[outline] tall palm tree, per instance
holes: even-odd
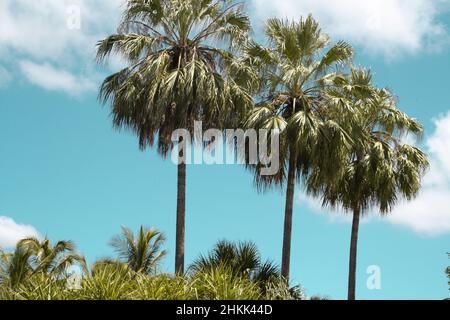
[[[245,277],[254,282],[259,284],[263,290],[270,281],[279,279],[279,269],[276,265],[269,261],[262,261],[261,255],[256,245],[252,242],[239,242],[235,243],[224,240],[218,242],[206,256],[202,255],[191,264],[189,268],[193,273],[217,269],[222,266],[229,269],[234,277]]]
[[[345,134],[333,119],[326,115],[327,100],[322,91],[328,86],[333,85],[332,78],[336,76],[340,66],[344,66],[352,57],[353,51],[349,44],[341,41],[331,46],[328,37],[322,33],[319,25],[311,16],[296,22],[292,22],[275,19],[268,20],[265,32],[270,44],[266,47],[254,43],[249,45],[246,50],[247,61],[259,71],[264,80],[261,86],[259,95],[262,99],[249,115],[244,126],[259,129],[276,130],[280,131],[280,169],[277,174],[270,176],[260,176],[261,165],[254,166],[255,180],[259,190],[263,190],[273,186],[286,187],[286,194],[281,273],[287,279],[289,278],[293,207],[296,181],[306,176],[313,169],[330,179],[337,175],[338,163],[342,155],[341,149],[348,143]]]
[[[231,0],[128,0],[122,23],[117,33],[99,42],[97,56],[99,61],[103,61],[113,54],[118,54],[128,62],[128,67],[106,78],[100,90],[100,97],[105,104],[109,100],[112,105],[113,122],[115,126],[131,128],[138,136],[141,150],[157,142],[158,152],[165,158],[174,146],[171,136],[174,130],[181,128],[189,130],[193,138],[194,121],[202,121],[204,129],[213,128],[221,129],[237,121],[252,103],[251,95],[247,90],[255,82],[251,80],[252,70],[243,66],[233,55],[241,42],[246,40],[250,25],[249,19],[242,11],[242,5]],[[184,270],[186,162],[182,159],[178,164],[175,271],[181,274]]]
[[[86,262],[84,257],[77,253],[75,246],[72,241],[58,241],[54,246],[47,237],[42,240],[32,237],[20,240],[17,245],[17,248],[29,252],[30,256],[30,265],[34,273],[42,272],[50,275],[59,276],[63,275],[68,271],[71,266],[78,265],[86,272]]]
[[[136,238],[131,230],[125,227],[122,227],[122,234],[114,237],[110,242],[111,245],[119,255],[119,260],[127,265],[132,271],[147,274],[154,273],[156,270],[162,258],[166,255],[166,251],[162,249],[165,241],[164,235],[160,232],[154,229],[147,229],[141,226]],[[107,260],[101,263],[113,265],[118,263]]]
[[[342,108],[351,110],[353,114],[352,120],[342,124],[352,136],[353,143],[346,162],[344,174],[336,183],[325,182],[314,173],[309,177],[308,190],[311,194],[322,197],[324,206],[340,207],[353,214],[350,250],[349,265],[348,299],[353,301],[355,297],[357,255],[357,246],[360,218],[365,213],[371,209],[378,209],[381,215],[387,214],[401,197],[409,200],[415,197],[420,188],[422,175],[428,166],[427,157],[422,151],[415,147],[403,143],[402,138],[407,134],[421,135],[422,127],[416,120],[409,117],[397,108],[394,96],[387,90],[373,87],[371,73],[366,70],[353,69],[349,76],[336,79],[342,85],[337,89],[328,90],[327,94],[329,98]]]

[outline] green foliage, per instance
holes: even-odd
[[[1,299],[18,300],[64,300],[69,298],[70,294],[66,287],[66,283],[64,279],[56,279],[53,277],[43,273],[37,273],[39,274],[34,274],[27,278],[14,288],[7,288],[4,297]]]
[[[85,277],[82,281],[82,288],[73,292],[74,298],[84,300],[126,300],[130,299],[130,294],[134,289],[134,282],[135,274],[128,268],[124,267],[120,268],[105,264],[101,266],[98,266],[95,272],[92,276]]]
[[[408,200],[415,197],[420,189],[421,179],[428,166],[427,156],[419,149],[403,142],[404,138],[409,134],[420,136],[423,130],[419,122],[399,110],[396,105],[396,99],[388,90],[376,88],[372,83],[372,76],[369,71],[361,69],[352,69],[348,75],[343,75],[332,80],[340,85],[324,91],[334,106],[329,112],[335,110],[342,114],[346,114],[346,110],[351,112],[351,117],[340,118],[340,125],[351,135],[352,143],[346,154],[346,161],[341,163],[343,174],[336,180],[325,180],[320,177],[320,173],[312,172],[308,179],[308,192],[323,199],[323,204],[335,207],[341,207],[348,211],[361,210],[363,214],[368,209],[375,207],[383,214],[388,213],[402,196]]]
[[[0,252],[0,284],[7,287],[15,288],[27,278],[32,273],[32,269],[29,262],[31,256],[31,252],[19,246],[18,245],[13,253]]]
[[[153,277],[143,276],[137,277],[136,289],[135,294],[135,298],[141,300],[191,300],[195,298],[194,289],[184,277],[161,274]]]
[[[136,237],[131,230],[125,227],[122,227],[122,234],[114,237],[110,242],[110,244],[115,250],[118,253],[120,261],[126,264],[133,271],[147,274],[150,273],[155,273],[158,266],[162,258],[166,255],[166,251],[162,249],[165,241],[164,235],[160,232],[154,229],[145,229],[142,225]]]
[[[157,273],[157,265],[164,252],[162,248],[164,239],[161,233],[153,229],[141,228],[136,238],[129,229],[123,228],[122,235],[114,237],[112,243],[118,250],[120,260],[100,259],[93,264],[90,272],[86,271],[77,275],[66,272],[60,273],[51,272],[51,268],[42,268],[33,269],[30,261],[35,262],[43,257],[30,258],[40,250],[47,251],[47,257],[54,256],[54,249],[47,240],[41,242],[28,239],[19,242],[18,249],[13,253],[8,254],[0,252],[2,266],[12,266],[14,276],[11,280],[7,273],[2,275],[4,280],[0,284],[0,300],[172,300],[203,300],[294,299],[305,299],[304,295],[300,287],[289,288],[284,280],[280,278],[278,268],[270,262],[262,262],[259,252],[255,244],[248,242],[233,243],[226,241],[219,242],[207,257],[201,257],[192,264],[187,275],[183,276]],[[57,246],[63,253],[62,247],[74,249],[73,243],[60,241]],[[142,265],[149,268],[138,267],[137,261],[148,261]],[[73,277],[78,278],[80,283],[72,283]],[[18,264],[26,269],[14,267]]]
[[[286,283],[286,281],[279,279],[278,281],[274,281],[268,282],[265,286],[263,293],[263,300],[303,300],[307,299],[305,294],[301,286],[295,286],[290,288]]]
[[[220,267],[205,270],[201,272],[196,273],[190,278],[190,282],[194,289],[196,299],[205,300],[254,300],[262,298],[258,285],[245,277],[236,277],[232,270],[231,270],[225,266],[218,266]]]
[[[80,255],[76,251],[75,245],[70,241],[59,241],[53,246],[48,238],[41,240],[34,238],[26,238],[18,242],[17,247],[30,253],[30,259],[29,263],[35,274],[41,272],[47,274],[51,274],[55,276],[60,276],[67,272],[68,268],[74,265],[79,265],[86,271],[87,269],[85,259]]]
[[[252,104],[251,88],[257,81],[252,69],[242,64],[234,54],[247,39],[250,28],[249,18],[243,11],[243,6],[230,0],[219,1],[205,0],[129,0],[123,17],[123,21],[118,34],[112,35],[99,42],[97,55],[98,61],[105,61],[112,55],[118,55],[128,60],[128,67],[106,78],[101,88],[100,97],[103,102],[111,102],[114,126],[130,128],[137,134],[141,148],[152,146],[156,139],[159,151],[164,157],[174,147],[170,137],[175,129],[184,128],[192,131],[195,120],[202,121],[204,128],[223,128],[239,120]]]
[[[65,279],[56,279],[44,274],[38,274],[27,279],[24,283],[13,289],[8,286],[0,286],[0,300],[7,300],[112,300],[243,300],[266,299],[284,299],[303,298],[303,295],[295,294],[280,283],[272,283],[263,295],[257,284],[244,277],[236,277],[229,268],[223,267],[202,271],[185,277],[165,275],[147,275],[135,272],[126,268],[116,268],[106,264],[100,264],[94,274],[83,276],[80,289],[68,289]]]
[[[256,245],[251,242],[232,242],[224,240],[218,242],[206,256],[202,255],[193,262],[189,268],[189,272],[194,278],[198,274],[214,276],[219,269],[221,274],[229,274],[233,279],[229,280],[247,281],[256,285],[260,294],[275,299],[299,299],[303,297],[300,288],[289,288],[284,280],[280,275],[280,271],[277,265],[269,261],[263,261],[260,253]]]
[[[83,270],[87,270],[84,258],[75,251],[75,247],[73,243],[69,241],[58,241],[54,247],[48,239],[41,240],[34,238],[26,238],[18,242],[15,249],[12,253],[8,253],[0,251],[0,284],[15,288],[22,284],[30,277],[42,275],[46,277],[52,277],[57,278],[65,276],[71,266],[77,265],[81,266]]]
[[[193,262],[189,269],[191,273],[197,273],[203,271],[213,270],[224,267],[228,269],[234,277],[243,277],[248,278],[252,282],[265,284],[274,278],[279,277],[279,271],[278,267],[269,261],[263,262],[257,246],[251,242],[241,242],[235,243],[224,240],[217,243],[208,255],[204,256],[203,255]]]
[[[309,15],[298,22],[275,19],[269,19],[266,24],[266,35],[270,45],[264,47],[256,43],[250,43],[245,50],[245,61],[259,72],[260,77],[258,101],[244,121],[244,126],[248,128],[275,130],[280,131],[280,148],[279,152],[281,169],[276,175],[264,176],[259,174],[262,165],[250,166],[255,172],[255,181],[260,191],[273,186],[283,186],[286,182],[289,163],[295,167],[295,176],[299,179],[306,176],[313,170],[326,180],[339,175],[339,168],[336,164],[342,162],[343,152],[350,142],[346,133],[339,125],[337,119],[343,115],[337,112],[327,112],[331,105],[323,93],[325,89],[335,87],[336,83],[330,80],[340,76],[336,71],[343,67],[351,60],[353,53],[352,47],[343,41],[330,45],[329,37],[323,34],[318,23]]]

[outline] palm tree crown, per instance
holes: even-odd
[[[53,246],[48,238],[41,240],[34,238],[25,238],[18,242],[17,247],[30,252],[31,256],[30,264],[35,273],[40,272],[59,276],[65,274],[72,265],[80,265],[86,271],[86,263],[84,257],[78,254],[76,251],[75,245],[70,241],[59,241]]]
[[[129,267],[132,271],[146,274],[155,273],[162,258],[166,255],[166,251],[162,249],[165,241],[164,235],[160,232],[154,229],[147,229],[141,226],[136,237],[131,230],[125,227],[122,227],[122,234],[114,237],[110,243],[111,245],[119,255],[119,259]]]
[[[289,160],[292,156],[299,172],[306,175],[315,165],[325,170],[325,166],[320,166],[320,162],[325,158],[336,157],[341,153],[335,151],[332,139],[340,139],[345,138],[337,123],[328,117],[324,110],[328,106],[326,98],[323,94],[324,88],[335,84],[329,80],[337,76],[336,69],[350,60],[353,54],[352,48],[346,43],[342,41],[330,46],[328,37],[323,34],[317,22],[310,16],[297,22],[292,22],[275,19],[268,19],[266,33],[270,46],[266,48],[254,43],[248,46],[246,54],[251,64],[259,68],[262,75],[262,81],[260,91],[260,102],[251,111],[246,122],[246,126],[274,130],[279,130],[281,134],[281,146],[282,168],[276,176],[255,176],[259,187],[264,188],[268,186],[284,183],[287,176]],[[327,143],[322,143],[325,138]]]
[[[238,277],[244,277],[259,284],[263,287],[273,280],[279,279],[279,270],[276,265],[269,261],[262,261],[261,255],[256,245],[251,242],[239,242],[235,243],[224,240],[218,242],[207,256],[201,256],[193,262],[189,268],[193,273],[204,271],[213,270],[223,267],[229,269],[232,275]]]
[[[427,156],[419,149],[404,143],[402,139],[408,134],[420,136],[423,130],[419,122],[397,109],[395,97],[386,89],[373,88],[371,71],[357,69],[353,69],[349,77],[341,77],[335,80],[341,83],[339,89],[328,90],[326,93],[334,102],[351,111],[353,120],[341,123],[352,136],[351,148],[348,153],[344,173],[336,184],[325,183],[314,173],[309,176],[308,191],[314,195],[322,197],[324,205],[339,206],[352,211],[357,207],[361,212],[376,206],[382,214],[389,212],[402,195],[408,200],[416,196],[420,188],[421,178],[428,166]]]
[[[174,130],[180,128],[193,129],[193,120],[203,121],[205,127],[221,128],[234,117],[238,118],[251,104],[252,98],[243,87],[253,83],[243,75],[251,75],[248,68],[241,68],[238,60],[233,58],[233,52],[239,43],[245,40],[250,29],[249,19],[242,11],[242,7],[233,1],[191,0],[129,0],[119,32],[99,42],[97,58],[103,62],[111,53],[117,53],[129,62],[129,66],[105,79],[101,88],[100,95],[104,102],[111,100],[114,124],[119,127],[125,126],[133,129],[138,135],[141,148],[152,145],[157,137],[158,149],[164,156],[172,147],[171,135]],[[230,75],[231,71],[237,75],[239,70],[240,77]],[[212,45],[217,43],[221,44],[218,48]]]
[[[87,273],[86,263],[84,258],[76,252],[74,244],[69,241],[59,241],[53,246],[47,238],[40,240],[36,238],[25,238],[17,243],[15,250],[10,253],[4,252],[0,250],[0,283],[5,283],[12,287],[18,286],[34,274],[43,274],[55,278],[63,277],[68,275],[70,271],[70,267],[77,265],[81,267]]]
[[[12,253],[8,253],[0,250],[0,285],[8,286],[13,288],[17,286],[29,277],[32,272],[29,262],[31,255],[30,251],[23,249],[25,248],[16,247],[16,250]]]

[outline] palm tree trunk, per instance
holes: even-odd
[[[184,264],[185,230],[185,200],[186,178],[186,165],[184,162],[178,164],[177,193],[177,206],[176,229],[176,241],[175,264],[175,272],[180,275],[184,274]]]
[[[350,251],[349,264],[349,269],[348,292],[348,300],[355,300],[356,292],[356,279],[357,257],[357,245],[359,228],[360,214],[360,209],[355,207],[353,214],[352,228],[351,237]]]
[[[292,228],[293,205],[295,189],[296,168],[294,155],[291,155],[289,163],[286,196],[285,211],[284,230],[283,237],[282,260],[282,266],[281,273],[287,282],[289,281],[290,265],[291,244]]]

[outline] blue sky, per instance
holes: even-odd
[[[169,254],[163,266],[166,271],[173,271],[175,227],[176,167],[169,161],[164,161],[152,150],[139,152],[136,139],[131,133],[112,130],[108,107],[99,106],[96,90],[103,76],[115,69],[120,61],[99,69],[93,62],[95,41],[114,31],[115,18],[120,12],[118,0],[108,2],[76,0],[72,1],[45,0],[46,5],[26,0],[5,0],[0,6],[0,246],[10,246],[21,236],[31,234],[47,235],[53,240],[72,239],[90,262],[113,254],[106,242],[124,225],[136,230],[141,224],[156,227],[166,234]],[[249,5],[257,28],[267,16],[291,17],[312,12],[323,24],[323,28],[337,40],[343,38],[354,44],[357,50],[356,63],[373,69],[377,84],[393,89],[398,96],[401,109],[421,120],[427,131],[420,143],[430,155],[432,166],[425,179],[423,193],[412,203],[401,203],[388,218],[368,217],[361,226],[358,257],[358,297],[369,299],[441,299],[449,296],[444,269],[449,263],[446,252],[450,251],[450,129],[450,102],[448,98],[450,68],[449,17],[449,1],[385,0],[368,4],[352,0],[329,1],[281,0],[275,6],[273,1],[253,0]],[[240,166],[192,166],[188,168],[187,195],[186,262],[209,249],[218,239],[255,240],[265,257],[280,262],[284,203],[283,192],[274,191],[260,196],[253,187],[251,175]],[[321,211],[313,199],[305,199],[297,188],[294,218],[291,273],[293,282],[301,284],[310,295],[319,294],[339,299],[346,297],[350,224],[344,214]],[[372,265],[380,266],[382,290],[368,290],[366,269]],[[70,28],[67,22],[80,7],[81,28]]]

